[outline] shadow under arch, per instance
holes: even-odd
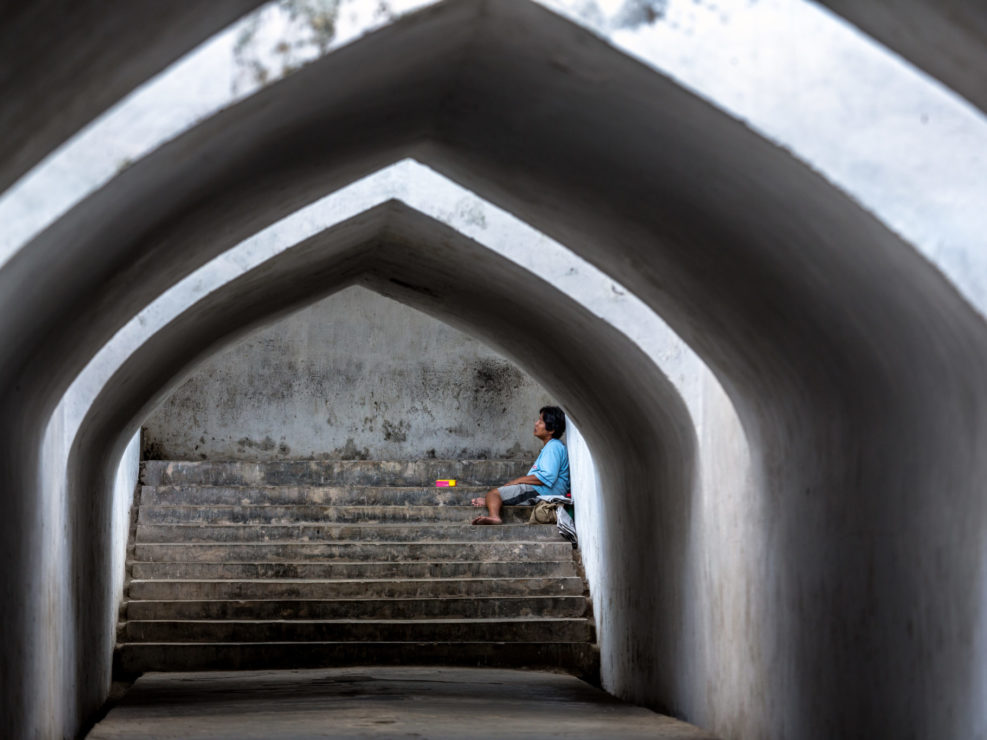
[[[89,535],[108,530],[109,494],[120,454],[149,409],[178,385],[189,366],[246,331],[347,286],[356,283],[432,315],[483,340],[503,352],[561,400],[595,453],[604,503],[603,541],[610,563],[608,593],[619,619],[599,626],[600,641],[637,642],[639,650],[675,657],[676,644],[651,644],[669,632],[661,623],[679,621],[685,572],[681,562],[695,472],[696,441],[689,413],[673,386],[647,355],[622,333],[531,272],[399,201],[389,201],[328,229],[284,251],[194,303],[137,349],[106,383],[81,424],[70,452],[68,465],[69,497],[85,534],[74,542],[75,583],[89,583],[108,566],[108,544]],[[77,627],[81,645],[105,629],[106,605],[90,594]],[[659,571],[650,566],[655,560],[667,564]]]
[[[736,735],[821,737],[873,733],[976,737],[987,724],[968,677],[982,657],[969,644],[987,645],[979,608],[986,497],[987,328],[940,274],[879,222],[802,164],[662,76],[615,51],[590,34],[523,0],[462,0],[433,7],[360,40],[219,114],[138,162],[23,248],[0,272],[0,347],[0,412],[7,423],[0,439],[0,489],[13,492],[4,503],[0,537],[9,551],[2,615],[13,642],[30,630],[18,596],[28,590],[39,440],[52,407],[88,359],[140,307],[203,262],[305,202],[399,158],[412,155],[543,231],[613,276],[663,316],[715,371],[735,402],[763,471],[756,497],[771,517],[763,523],[765,545],[749,556],[773,637],[771,645],[738,646],[736,660],[758,659],[769,678],[736,701],[741,708],[715,724]],[[701,691],[679,692],[666,665],[653,686],[627,671],[620,692],[635,698],[651,695],[691,717],[714,716]],[[15,682],[17,654],[0,664],[0,680]]]

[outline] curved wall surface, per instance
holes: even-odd
[[[662,498],[643,521],[623,507],[607,516],[609,562],[634,561],[655,520],[672,527],[652,570],[606,574],[618,603],[638,597],[603,627],[618,657],[610,677],[613,691],[740,737],[976,737],[987,728],[974,678],[984,658],[985,628],[981,613],[985,516],[984,418],[987,413],[987,327],[944,278],[896,236],[807,168],[659,75],[540,8],[518,0],[465,0],[443,4],[360,40],[213,118],[134,165],[22,249],[0,273],[3,304],[19,310],[1,313],[0,410],[9,421],[0,440],[0,486],[16,492],[4,506],[5,580],[2,618],[18,651],[4,655],[1,677],[7,692],[36,647],[25,567],[31,560],[39,430],[70,379],[130,315],[200,263],[285,213],[391,160],[412,154],[554,237],[620,281],[666,318],[718,374],[740,413],[751,446],[757,488],[749,507],[764,517],[752,553],[763,616],[758,633],[724,649],[755,658],[755,685],[726,712],[706,702],[701,680],[687,681],[689,585],[681,578],[692,509]],[[628,409],[636,437],[594,405],[594,374],[573,366],[562,376],[530,359],[525,365],[570,404],[595,453],[604,449],[601,477],[614,489],[630,490],[663,463],[671,491],[685,484],[674,461],[660,454],[689,445],[680,428]],[[406,264],[386,247],[369,253],[361,248],[345,259],[378,290],[412,305],[442,311],[421,279],[402,286],[391,279]],[[660,377],[630,354],[609,365],[603,387],[662,403]],[[454,317],[507,348],[522,315],[491,312],[495,293]],[[590,354],[593,329],[575,322],[567,336],[548,334],[564,350]],[[422,263],[452,282],[433,255],[458,255],[452,235],[434,234]],[[106,448],[130,420],[126,403],[100,423],[96,448]],[[98,557],[86,545],[75,560],[81,568],[98,567]],[[171,376],[163,369],[146,381],[160,389]],[[260,292],[268,278],[261,270],[246,284]],[[395,228],[386,243],[402,245],[408,236]],[[469,282],[487,289],[492,272]]]
[[[76,518],[86,518],[88,526],[77,534],[76,581],[96,580],[107,565],[97,543],[107,540],[109,512],[106,492],[123,447],[148,408],[180,382],[182,371],[220,342],[354,281],[429,313],[488,341],[542,381],[583,429],[598,460],[603,502],[599,524],[607,550],[607,607],[601,619],[601,642],[622,645],[634,640],[641,654],[675,656],[680,648],[670,639],[684,590],[683,538],[692,502],[695,468],[695,442],[688,413],[680,397],[652,361],[622,334],[531,273],[402,204],[387,203],[311,238],[211,293],[147,340],[114,374],[83,421],[70,457],[70,497]],[[95,598],[79,634],[95,635],[106,621]],[[622,372],[615,373],[611,358],[622,357]],[[655,558],[667,564],[660,573],[650,565]],[[530,352],[536,339],[544,351]],[[621,546],[629,537],[635,547]]]

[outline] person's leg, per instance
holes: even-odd
[[[471,499],[471,505],[478,507],[483,507],[487,505],[487,497],[492,493],[499,493],[498,488],[493,488],[488,493],[483,496],[478,497]]]
[[[480,516],[471,521],[473,525],[497,525],[502,524],[500,513],[502,505],[502,498],[497,488],[489,491],[486,495],[485,500],[485,504],[488,510],[488,516]]]
[[[503,486],[490,490],[482,500],[482,504],[487,507],[489,515],[475,518],[472,524],[502,524],[500,517],[502,506],[511,506],[529,503],[538,497],[533,486],[524,484],[515,484]],[[481,505],[476,503],[480,499],[473,499],[475,505]]]

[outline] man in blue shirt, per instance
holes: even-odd
[[[473,506],[486,506],[489,516],[478,516],[471,522],[475,525],[497,525],[502,523],[500,513],[502,505],[521,505],[535,502],[539,497],[560,496],[569,496],[570,486],[569,464],[566,446],[559,440],[566,428],[565,414],[560,408],[552,406],[540,408],[539,417],[534,426],[534,435],[542,441],[544,445],[528,474],[489,491],[485,497],[473,498]]]

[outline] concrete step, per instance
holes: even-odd
[[[461,597],[418,599],[414,598],[306,600],[241,600],[189,601],[181,600],[129,601],[125,606],[126,620],[188,620],[205,619],[228,620],[259,619],[478,619],[534,617],[579,618],[586,616],[588,605],[585,596],[524,596],[520,597]]]
[[[497,578],[532,577],[568,577],[578,575],[570,554],[566,560],[552,561],[525,560],[521,561],[479,561],[416,562],[412,561],[356,562],[333,562],[207,563],[193,562],[183,563],[135,561],[130,563],[130,576],[135,579],[196,580],[241,579],[277,579],[416,578],[492,577]]]
[[[251,505],[377,506],[412,505],[428,506],[467,505],[471,498],[484,494],[489,486],[458,486],[454,488],[442,488],[417,486],[352,485],[342,486],[301,486],[295,485],[273,486],[175,485],[145,486],[141,488],[140,507],[182,505],[196,506]]]
[[[128,587],[128,600],[140,600],[321,599],[359,598],[375,599],[394,598],[422,598],[530,595],[534,596],[563,595],[578,596],[584,594],[584,583],[580,577],[556,578],[542,578],[360,579],[330,580],[255,580],[227,581],[185,580],[165,581],[132,580]]]
[[[516,541],[458,542],[447,541],[389,542],[363,543],[359,542],[310,543],[288,542],[218,543],[136,543],[133,558],[140,561],[237,563],[319,561],[458,561],[557,561],[572,557],[571,543],[564,541]],[[524,532],[536,531],[547,527],[524,526]]]
[[[212,485],[312,485],[318,486],[351,484],[376,485],[432,486],[437,479],[455,479],[465,485],[496,485],[525,474],[530,466],[531,460],[457,460],[428,459],[403,461],[377,461],[363,460],[333,461],[329,460],[258,462],[230,461],[147,461],[142,464],[142,483],[151,486],[185,484]]]
[[[114,671],[118,677],[153,671],[257,670],[369,665],[432,665],[567,670],[591,683],[599,683],[599,652],[595,645],[586,642],[512,643],[490,642],[385,642],[238,643],[215,644],[183,643],[118,644],[114,657]]]
[[[504,510],[504,527],[471,527],[468,522],[482,511],[468,503],[494,485],[524,474],[531,461],[298,461],[267,463],[145,462],[136,533],[128,563],[128,585],[115,662],[119,675],[156,670],[199,670],[295,668],[352,665],[441,665],[552,668],[598,680],[599,661],[585,584],[573,560],[571,545],[551,526],[528,526],[529,506]],[[457,488],[435,488],[435,479],[457,478]]]
[[[507,524],[499,526],[471,526],[467,521],[457,523],[379,524],[313,524],[279,525],[236,524],[232,525],[176,524],[138,525],[136,533],[136,543],[243,542],[335,542],[348,541],[365,543],[388,542],[416,542],[421,540],[462,542],[523,540],[530,541],[564,541],[554,525]]]
[[[486,513],[485,509],[479,509],[470,505],[373,505],[339,506],[302,504],[292,505],[231,506],[227,505],[142,506],[139,510],[139,523],[143,525],[164,524],[274,524],[289,525],[321,523],[391,523],[410,522],[433,523],[468,523],[475,517]],[[527,523],[532,510],[530,506],[502,507],[501,519],[509,523]]]
[[[451,642],[458,641],[497,642],[575,642],[593,640],[592,625],[587,619],[519,618],[515,619],[491,619],[311,620],[184,620],[128,621],[124,628],[123,643],[146,642],[331,642],[364,641],[368,642],[419,641]]]

